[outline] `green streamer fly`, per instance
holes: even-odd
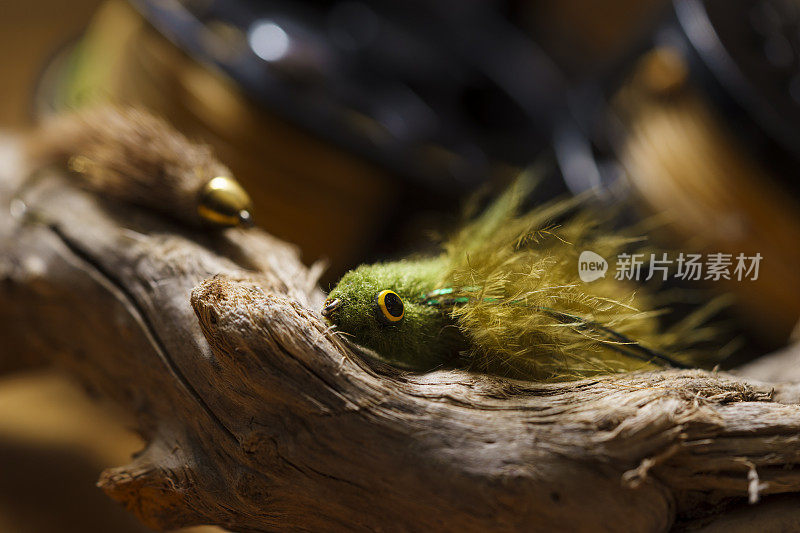
[[[698,322],[695,315],[667,331],[660,331],[652,295],[641,286],[614,279],[613,274],[587,284],[578,280],[578,257],[582,250],[590,250],[604,257],[613,257],[637,240],[608,231],[586,210],[577,209],[580,199],[554,202],[520,214],[521,199],[531,190],[532,178],[523,177],[475,220],[448,240],[438,256],[361,266],[345,274],[329,295],[322,313],[338,330],[358,344],[370,349],[383,361],[409,370],[424,371],[441,367],[459,367],[517,378],[547,381],[574,379],[598,374],[664,367],[685,367],[694,363],[688,349],[675,356],[676,347],[687,346],[699,337],[689,326]],[[556,229],[550,222],[569,214],[566,222]]]

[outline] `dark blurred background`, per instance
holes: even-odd
[[[21,132],[50,114],[103,101],[141,105],[164,116],[189,136],[210,143],[254,198],[256,222],[270,232],[299,246],[305,261],[327,260],[323,288],[357,264],[426,249],[458,223],[464,202],[478,191],[499,190],[530,164],[542,169],[542,183],[531,204],[559,195],[589,192],[598,206],[620,213],[620,224],[653,223],[652,242],[682,252],[763,255],[759,281],[673,286],[687,308],[718,293],[735,296],[724,318],[743,345],[728,367],[787,344],[800,314],[800,216],[796,170],[800,152],[800,5],[790,0],[606,0],[521,1],[454,0],[416,1],[93,0],[12,2],[0,1],[0,129]],[[131,518],[91,487],[100,469],[122,463],[140,445],[114,414],[89,402],[58,375],[33,373],[0,378],[0,531],[141,531]]]

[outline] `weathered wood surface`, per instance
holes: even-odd
[[[796,504],[800,481],[800,387],[745,381],[735,376],[698,371],[674,371],[606,377],[565,384],[530,384],[445,370],[418,376],[365,363],[328,330],[318,312],[323,296],[315,286],[315,274],[302,265],[293,248],[258,230],[230,230],[216,234],[193,232],[143,210],[105,203],[53,172],[20,189],[23,172],[13,164],[13,151],[5,144],[0,187],[0,369],[40,360],[55,361],[80,379],[89,390],[114,400],[132,413],[149,446],[128,465],[106,470],[98,485],[156,530],[210,522],[237,531],[301,530],[324,531],[546,531],[663,531],[701,516],[711,517],[733,506],[758,523],[747,503],[777,492]],[[795,523],[800,512],[785,504],[779,509]]]

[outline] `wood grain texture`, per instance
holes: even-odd
[[[800,492],[800,409],[797,386],[763,383],[721,373],[672,371],[611,376],[563,384],[525,383],[449,370],[415,375],[367,362],[331,333],[318,312],[324,295],[315,287],[317,273],[300,263],[294,248],[258,230],[228,230],[216,233],[190,231],[144,210],[107,203],[78,188],[56,170],[22,186],[23,173],[6,142],[0,182],[0,365],[37,358],[56,361],[94,392],[113,399],[133,415],[148,446],[128,464],[102,473],[98,486],[155,530],[211,523],[237,531],[307,530],[318,531],[508,531],[553,530],[661,531],[699,519],[708,521],[734,504],[747,512],[747,503],[768,494]]]

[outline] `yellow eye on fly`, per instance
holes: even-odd
[[[404,314],[404,304],[398,294],[390,290],[382,290],[376,297],[376,304],[378,308],[378,319],[385,324],[390,325],[395,325],[402,321]]]
[[[232,226],[248,226],[252,224],[251,215],[252,207],[250,197],[237,181],[231,177],[219,176],[210,180],[202,190],[198,206],[198,213],[203,220],[213,225],[225,227]]]

